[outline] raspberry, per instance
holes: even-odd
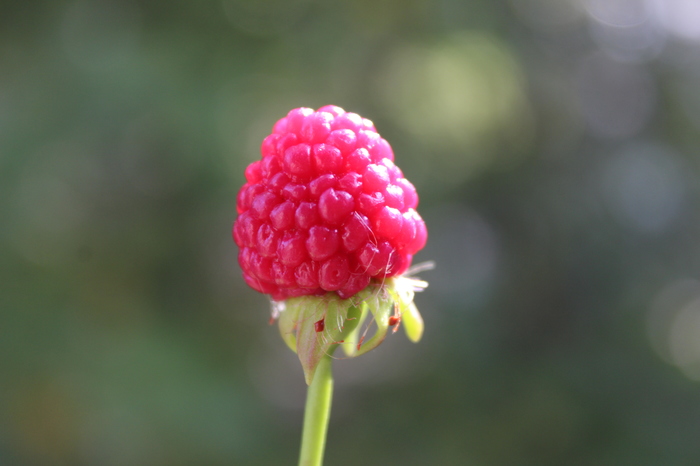
[[[400,275],[410,266],[413,255],[423,247],[427,238],[426,226],[416,210],[418,199],[415,189],[393,162],[393,152],[388,142],[380,137],[371,121],[335,106],[325,106],[316,111],[308,108],[294,109],[274,125],[272,133],[264,139],[261,147],[262,159],[249,165],[245,172],[246,182],[237,195],[238,216],[233,227],[233,238],[240,249],[238,258],[246,282],[257,291],[269,294],[277,301],[293,297],[334,292],[343,299],[351,297],[373,282],[381,283],[385,278]]]

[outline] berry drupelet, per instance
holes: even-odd
[[[335,106],[326,106],[315,111],[308,108],[294,109],[274,125],[273,131],[261,144],[262,159],[250,164],[245,172],[246,182],[239,192],[237,200],[238,217],[234,223],[233,236],[239,248],[239,261],[246,282],[257,291],[268,294],[277,302],[298,296],[319,295],[334,292],[343,300],[352,297],[372,283],[403,274],[411,264],[412,256],[425,245],[427,234],[425,224],[415,209],[418,203],[417,191],[394,163],[393,151],[387,141],[380,137],[371,121]]]

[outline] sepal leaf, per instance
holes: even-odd
[[[329,293],[323,296],[306,296],[289,299],[285,301],[285,308],[279,319],[280,331],[284,340],[298,355],[303,368],[306,382],[310,385],[318,364],[324,356],[332,354],[337,346],[343,342],[343,338],[354,330],[361,315],[361,310],[355,306],[353,299],[343,300],[333,293]]]
[[[282,338],[289,347],[297,353],[303,368],[306,382],[310,385],[318,365],[322,358],[333,353],[340,344],[348,357],[355,357],[367,353],[381,344],[393,326],[394,332],[402,321],[407,335],[412,342],[420,341],[424,326],[423,321],[413,301],[415,291],[419,291],[426,287],[428,283],[405,276],[388,278],[381,284],[372,284],[349,299],[342,299],[335,293],[328,293],[322,296],[306,296],[290,298],[282,302],[273,302],[273,318],[279,316],[279,327]],[[372,326],[376,327],[373,334],[367,339],[366,336]]]

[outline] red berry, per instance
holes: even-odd
[[[316,261],[322,261],[334,255],[339,247],[340,242],[337,230],[321,225],[317,225],[310,228],[307,241],[306,242],[306,248],[311,258]]]
[[[343,255],[335,255],[324,262],[319,271],[319,283],[322,288],[327,291],[336,291],[345,285],[350,275],[349,267],[347,258]]]
[[[238,217],[233,226],[233,239],[240,248],[239,259],[245,281],[253,288],[278,300],[299,296],[335,292],[342,298],[349,298],[369,285],[372,281],[381,282],[383,278],[403,273],[409,266],[413,255],[424,246],[428,234],[424,222],[415,210],[419,200],[415,189],[393,162],[394,154],[388,142],[380,137],[371,121],[334,106],[325,106],[316,111],[306,108],[294,109],[274,125],[273,133],[265,138],[261,146],[262,159],[250,164],[245,172],[246,183],[237,195]]]
[[[354,199],[349,193],[329,188],[320,195],[318,205],[320,216],[327,224],[336,225],[340,223],[348,217],[350,213],[354,211]]]
[[[295,224],[297,228],[303,231],[307,231],[311,227],[319,223],[320,219],[318,212],[316,203],[308,202],[301,202],[295,212]]]

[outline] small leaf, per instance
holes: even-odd
[[[359,316],[356,319],[355,327],[344,339],[344,343],[341,345],[345,354],[349,357],[354,357],[357,352],[357,344],[360,337],[359,334],[363,324],[369,314],[367,307],[363,302],[356,308],[360,310]],[[348,325],[350,322],[351,316],[348,319]]]
[[[403,277],[398,277],[393,279],[390,285],[389,292],[398,304],[401,315],[404,328],[408,338],[415,343],[421,339],[424,327],[424,322],[414,302],[415,289],[424,289],[428,283],[419,280]]]
[[[357,352],[354,356],[359,356],[377,347],[386,337],[389,327],[389,318],[393,311],[393,300],[388,299],[388,295],[383,299],[375,298],[367,303],[368,308],[372,315],[377,326],[375,334],[367,341],[358,342]]]
[[[326,320],[332,307],[328,301],[319,299],[315,304],[303,312],[303,318],[297,323],[297,345],[296,350],[304,371],[306,381],[310,386],[316,367],[321,359],[326,353],[330,345],[329,334],[333,334],[333,326],[327,324],[322,332],[316,332],[316,328],[315,323],[322,319]]]
[[[424,322],[417,308],[412,301],[402,312],[402,320],[407,337],[413,342],[416,343],[421,340],[424,328]]]
[[[301,306],[296,305],[296,300],[304,298],[295,298],[287,301],[284,309],[280,314],[278,325],[282,338],[289,348],[296,352],[296,334],[298,318]]]
[[[368,352],[380,345],[386,337],[390,328],[390,317],[400,314],[408,338],[414,342],[419,341],[422,336],[424,326],[423,321],[413,301],[415,291],[426,287],[427,283],[413,278],[405,277],[387,278],[382,284],[372,284],[351,298],[343,301],[336,293],[328,293],[322,296],[306,296],[288,299],[284,302],[284,306],[274,307],[280,310],[279,325],[280,332],[286,344],[297,353],[303,368],[307,385],[312,382],[319,362],[326,356],[331,356],[338,346],[342,346],[348,357],[356,357]],[[369,328],[376,324],[376,329],[369,339],[365,338]]]
[[[328,294],[324,296],[312,296],[288,299],[287,307],[280,317],[280,329],[282,336],[290,347],[294,344],[293,348],[297,353],[303,368],[306,382],[310,384],[313,379],[317,366],[322,358],[333,353],[338,345],[350,334],[355,330],[360,320],[362,312],[361,308],[356,307],[352,300],[344,300],[333,294]]]

